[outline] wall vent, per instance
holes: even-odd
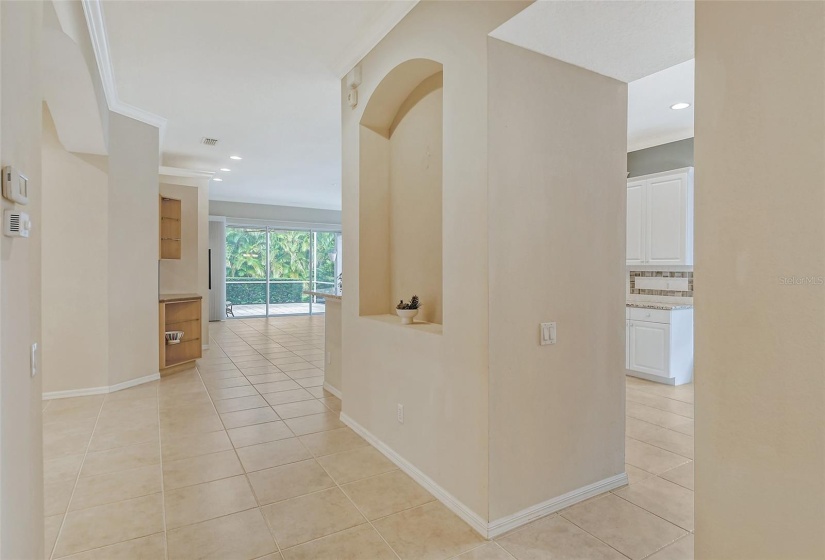
[[[203,137],[202,140],[202,144],[209,146],[214,146],[218,143],[218,139]]]

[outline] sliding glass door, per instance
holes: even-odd
[[[285,315],[323,313],[325,308],[324,298],[305,295],[303,291],[310,290],[336,291],[340,269],[341,233],[337,232],[302,230],[287,230],[269,227],[226,226],[227,250],[226,254],[227,286],[227,317],[260,317]]]
[[[227,315],[242,316],[252,316],[266,314],[267,290],[267,228],[226,226],[226,289]]]
[[[269,272],[270,294],[268,315],[301,314],[311,313],[309,296],[302,293],[310,288],[311,266],[312,234],[308,231],[273,230],[269,230]]]
[[[312,282],[312,291],[338,293],[338,279],[340,272],[341,232],[313,232],[313,247],[314,251],[313,260],[314,266]],[[319,296],[313,296],[312,301],[314,308],[320,308],[325,306],[325,299]]]

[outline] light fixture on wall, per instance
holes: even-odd
[[[242,157],[236,155],[232,155],[231,157],[230,155],[230,159],[235,160],[242,160]]]
[[[357,89],[361,82],[361,70],[360,66],[356,66],[346,75],[347,93],[347,99],[349,106],[353,109],[357,106],[358,100],[358,93]]]
[[[229,172],[232,170],[229,168],[220,168],[219,170],[223,172]]]
[[[213,181],[220,182],[221,182],[223,181],[224,180],[218,177],[213,177]]]
[[[673,110],[680,110],[685,109],[691,106],[691,104],[689,103],[684,102],[680,102],[675,104],[670,107]]]

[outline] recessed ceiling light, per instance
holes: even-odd
[[[221,182],[224,180],[218,177],[214,177],[213,180],[214,181]]]
[[[232,170],[229,168],[220,168],[220,171],[225,172],[229,172]]]
[[[235,160],[239,160],[243,159],[239,156],[233,155],[234,156],[230,156],[230,159]]]
[[[690,103],[682,102],[674,104],[670,108],[673,110],[681,110],[690,107]]]

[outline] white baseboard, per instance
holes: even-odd
[[[47,400],[76,397],[111,393],[160,379],[160,374],[156,373],[124,382],[115,385],[73,390],[49,392],[42,394],[42,400]]]
[[[158,372],[153,374],[114,385],[109,387],[109,393],[114,392],[132,387],[160,379],[160,373]]]
[[[461,518],[483,537],[487,539],[487,523],[478,515],[422,472],[416,467],[368,431],[346,414],[342,412],[339,419],[366,440],[391,461],[433,495],[454,513]]]
[[[634,370],[626,369],[626,375],[643,379],[645,380],[673,386],[676,385],[676,378],[669,378],[653,374],[649,374],[647,373]]]
[[[491,539],[513,529],[597,495],[628,484],[626,473],[622,473],[580,488],[530,507],[510,515],[488,523],[480,516],[452,495],[412,464],[347,415],[341,411],[339,419],[362,437],[440,501],[444,505],[462,519],[484,538]]]
[[[342,392],[328,383],[324,382],[323,389],[331,393],[335,396],[340,399],[342,399]]]
[[[109,393],[109,386],[103,386],[101,387],[61,391],[47,392],[42,394],[42,400],[48,400],[66,398],[85,396],[103,394]]]
[[[577,503],[608,491],[628,484],[627,474],[623,472],[619,474],[577,489],[557,497],[553,498],[520,511],[493,521],[488,524],[487,537],[491,539],[545,516],[554,513]]]

